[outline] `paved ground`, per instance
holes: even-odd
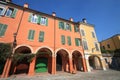
[[[77,74],[73,74],[62,72],[60,72],[55,75],[45,74],[46,73],[42,74],[38,74],[40,75],[36,74],[36,75],[31,77],[26,75],[27,76],[22,75],[16,76],[15,75],[10,77],[6,79],[0,79],[1,80],[120,80],[120,71],[110,70],[105,71],[99,70],[94,70],[96,71],[88,72],[78,72]]]

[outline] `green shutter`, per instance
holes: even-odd
[[[28,37],[29,40],[31,36],[31,30],[29,30]]]
[[[33,14],[31,12],[28,19],[29,22],[31,22],[31,19]]]
[[[46,26],[48,26],[48,18],[46,18]]]
[[[7,25],[6,24],[2,25],[4,24],[0,25],[1,26],[0,31],[0,36],[4,36],[5,33],[7,28]]]
[[[74,25],[74,30],[76,33],[76,25]]]
[[[59,29],[61,29],[61,22],[59,22]]]
[[[35,31],[33,30],[29,30],[28,40],[29,38],[29,40],[33,40],[34,38]]]
[[[39,14],[38,17],[37,23],[40,24],[41,20],[41,16]]]
[[[72,31],[72,28],[70,24],[69,28],[70,26],[70,31]]]
[[[33,29],[32,31],[31,40],[34,40],[34,35],[35,31]]]
[[[71,45],[71,37],[68,36],[67,38],[68,42],[68,45]]]
[[[77,38],[75,38],[75,42],[76,46],[79,46],[79,39]]]
[[[39,42],[43,42],[44,40],[44,32],[42,31],[40,31],[39,36]]]
[[[14,8],[14,10],[12,14],[11,15],[12,18],[15,18],[16,14],[18,10],[19,9]]]
[[[65,42],[65,36],[63,34],[61,37],[61,42],[64,46]]]

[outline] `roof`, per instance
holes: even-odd
[[[116,34],[111,37],[101,41],[100,43],[107,40],[112,38],[115,37],[120,36],[120,34]]]

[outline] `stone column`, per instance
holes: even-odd
[[[91,69],[89,63],[89,55],[85,55],[85,59],[84,57],[86,63],[87,71],[90,72],[91,72]]]
[[[34,57],[32,61],[33,62],[30,62],[28,75],[31,76],[33,76],[35,72],[35,67],[36,57]]]
[[[86,61],[83,55],[82,58],[83,68],[84,72],[87,72],[87,67],[86,64],[87,66]]]
[[[52,56],[52,63],[51,66],[52,64],[52,69],[51,74],[56,74],[56,56],[54,56],[56,55]]]
[[[101,57],[101,63],[103,70],[107,70],[106,69],[104,58]]]
[[[69,57],[69,70],[71,74],[73,72],[73,68],[72,57]]]

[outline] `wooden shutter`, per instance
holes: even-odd
[[[11,15],[12,18],[15,18],[16,14],[18,10],[19,9],[14,8],[14,9]]]
[[[5,23],[4,25],[2,25],[0,32],[0,36],[4,36],[5,32],[6,32],[7,26]]]
[[[71,32],[72,30],[72,29],[71,25],[69,25],[70,29]]]
[[[40,24],[41,20],[41,16],[39,14],[38,17],[37,23]]]
[[[63,34],[61,37],[61,42],[64,46],[65,42],[65,36]]]
[[[46,26],[48,26],[48,18],[46,18]]]
[[[41,31],[39,33],[39,42],[43,42],[44,40],[44,33],[45,32]]]
[[[29,38],[29,40],[33,40],[34,39],[34,35],[35,31],[33,30],[29,30],[28,40]]]
[[[68,36],[67,38],[68,42],[68,45],[71,45],[71,37]]]
[[[28,19],[29,22],[31,22],[31,19],[33,15],[31,12]]]

